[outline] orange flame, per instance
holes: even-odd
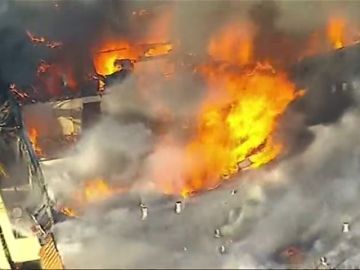
[[[282,144],[276,140],[275,135],[277,120],[283,113],[291,101],[297,97],[294,84],[290,82],[285,74],[275,72],[269,64],[263,65],[257,64],[254,69],[246,72],[227,71],[222,69],[206,66],[201,71],[207,80],[210,94],[203,104],[198,119],[198,129],[196,135],[186,148],[186,182],[180,193],[184,194],[188,192],[214,188],[221,183],[222,179],[231,176],[240,170],[240,164],[247,160],[251,163],[250,167],[255,168],[267,163],[277,157],[283,148]]]
[[[275,159],[285,147],[276,137],[277,122],[291,102],[304,93],[301,91],[297,92],[294,84],[290,82],[285,73],[275,71],[270,64],[261,64],[257,63],[254,68],[240,69],[228,66],[216,65],[205,65],[199,68],[199,72],[204,76],[208,86],[208,95],[202,104],[197,119],[197,130],[194,136],[186,145],[184,152],[179,153],[179,158],[176,162],[181,167],[180,172],[175,172],[173,176],[165,169],[155,168],[155,183],[158,189],[167,194],[179,194],[185,197],[194,192],[213,189],[220,185],[223,181],[243,169],[259,167]],[[179,169],[171,168],[175,171]]]
[[[75,192],[74,196],[72,201],[66,206],[59,207],[59,211],[66,215],[70,217],[76,217],[80,215],[83,209],[86,205],[103,201],[107,199],[116,194],[120,194],[128,190],[126,187],[118,187],[110,186],[105,179],[101,178],[96,178],[89,180],[85,181],[83,188],[80,190]]]
[[[118,187],[110,186],[105,179],[101,178],[94,178],[96,179],[86,180],[83,188],[76,196],[78,203],[80,206],[87,203],[92,203],[104,200],[116,194],[120,194],[128,189],[125,187]]]
[[[187,143],[183,157],[183,168],[180,174],[182,179],[168,179],[164,178],[155,181],[157,186],[167,194],[180,194],[185,197],[194,192],[216,188],[225,179],[245,168],[256,168],[269,162],[277,157],[285,147],[276,137],[277,122],[290,103],[298,97],[302,92],[296,92],[296,88],[284,72],[276,72],[270,63],[253,65],[253,38],[250,26],[241,26],[234,24],[223,28],[215,37],[211,38],[208,50],[209,54],[216,61],[197,67],[196,71],[202,75],[205,80],[208,90],[208,95],[202,103],[197,118],[197,129],[193,138]],[[179,173],[175,177],[179,177]]]
[[[327,33],[329,40],[334,48],[336,49],[344,47],[345,39],[345,30],[346,22],[344,19],[340,18],[330,18],[327,28]]]
[[[38,133],[37,129],[33,128],[31,128],[29,134],[30,140],[34,148],[36,155],[40,157],[43,157],[44,155],[43,151],[38,142]]]
[[[85,185],[82,196],[84,201],[90,203],[99,201],[109,197],[113,194],[112,190],[104,180],[100,178],[92,180],[86,182]]]
[[[129,42],[121,40],[118,41],[114,40],[110,40],[103,42],[100,47],[98,52],[94,54],[93,59],[95,69],[98,74],[105,75],[109,75],[115,72],[120,70],[120,67],[115,65],[115,61],[118,59],[129,59],[134,60],[138,58],[138,52],[131,46]]]
[[[60,212],[61,212],[66,215],[70,217],[77,217],[78,215],[78,214],[74,209],[67,207],[62,207],[60,208]]]
[[[144,56],[147,57],[153,57],[165,55],[169,53],[173,48],[173,45],[169,43],[160,43],[158,44],[154,44],[154,46],[150,46],[144,53]]]
[[[173,44],[169,42],[169,37],[171,21],[173,17],[171,10],[165,10],[167,11],[156,15],[145,25],[137,26],[145,29],[143,36],[135,41],[131,41],[124,39],[105,38],[95,49],[95,53],[93,55],[93,62],[97,73],[101,75],[109,75],[120,70],[121,67],[115,65],[116,60],[128,59],[136,62],[144,59],[166,55],[173,50]],[[139,12],[135,11],[132,13],[134,17],[149,15],[152,13],[145,10],[140,10]],[[135,23],[134,28],[137,24],[136,17],[134,23]]]
[[[253,45],[252,41],[253,39],[252,34],[250,30],[250,26],[245,25],[233,24],[229,24],[221,30],[219,34],[214,36],[211,40],[208,48],[208,52],[211,57],[215,60],[226,61],[226,62],[244,65],[249,63],[252,59],[253,49]]]
[[[172,44],[168,43],[140,44],[131,44],[130,42],[122,40],[108,40],[101,45],[98,51],[94,55],[93,60],[96,72],[101,75],[109,75],[120,70],[120,66],[115,65],[116,60],[128,59],[134,62],[147,58],[165,55],[169,53],[173,48]]]

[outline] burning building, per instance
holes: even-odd
[[[236,178],[250,175],[254,171],[263,171],[282,162],[295,145],[285,139],[294,136],[293,131],[310,132],[308,128],[337,121],[353,103],[352,95],[359,69],[359,45],[345,46],[347,39],[341,35],[347,25],[338,19],[331,20],[322,37],[329,37],[324,50],[319,49],[309,54],[300,47],[307,47],[307,37],[291,35],[278,29],[275,20],[278,15],[276,4],[244,4],[250,15],[243,20],[237,20],[241,4],[229,3],[218,6],[224,13],[209,9],[210,24],[194,34],[190,29],[169,29],[168,25],[175,27],[174,18],[181,15],[182,4],[154,4],[145,9],[126,10],[120,19],[113,15],[121,11],[122,4],[111,1],[102,4],[94,0],[85,7],[94,12],[90,18],[102,23],[66,34],[59,30],[53,40],[23,29],[23,36],[32,48],[41,48],[47,52],[33,60],[36,67],[30,83],[8,79],[1,102],[1,156],[0,171],[4,209],[11,214],[1,220],[3,251],[2,260],[14,268],[21,262],[42,260],[43,268],[62,264],[51,232],[55,224],[69,224],[88,209],[110,198],[131,196],[134,192],[154,194],[175,200],[171,204],[171,219],[178,220],[188,217],[196,203],[213,190],[218,191]],[[247,226],[250,235],[251,229],[246,220],[249,210],[230,211],[229,224],[221,226],[221,222],[209,230],[212,241],[217,241],[215,251],[225,257],[232,253],[232,243],[244,236],[234,236],[238,226]],[[29,238],[28,244],[33,246],[34,253],[20,258],[9,251],[9,224],[13,225],[16,236]],[[156,215],[153,205],[140,199],[140,210],[136,207],[137,218],[141,221],[132,227],[149,229]],[[304,262],[307,246],[299,248],[295,246],[281,253],[279,263],[286,261],[296,264]],[[66,25],[59,14],[67,16],[75,5],[87,5],[79,1],[59,2],[50,6],[54,16],[54,24],[59,20]],[[304,116],[305,122],[289,131],[281,129],[294,123],[284,123],[293,111]],[[235,201],[242,188],[232,187],[231,196]],[[181,250],[191,253],[191,244],[185,243]],[[208,10],[194,6],[203,17]],[[34,237],[26,228],[34,228],[39,237]],[[197,41],[189,44],[190,35]],[[196,21],[196,16],[190,16],[191,22]],[[72,18],[87,20],[79,15]],[[35,26],[29,23],[26,28]]]
[[[28,134],[23,124],[20,108],[11,95],[10,92],[4,91],[1,97],[1,141],[2,153],[7,153],[1,156],[1,165],[2,169],[1,182],[1,220],[0,220],[2,251],[1,264],[4,269],[11,269],[31,267],[31,263],[39,263],[43,266],[52,268],[62,267],[61,260],[54,244],[50,230],[54,222],[52,204],[47,192],[38,157],[29,139]],[[41,255],[41,250],[52,244],[53,246],[47,251],[47,255]],[[52,258],[49,262],[49,256]],[[36,233],[37,237],[33,234]]]

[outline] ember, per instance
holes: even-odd
[[[44,45],[49,48],[53,49],[56,48],[60,48],[62,46],[62,42],[54,41],[49,41],[45,39],[46,38],[40,36],[36,36],[32,33],[30,31],[26,31],[27,36],[28,36],[31,41],[32,42],[36,44],[40,44]]]
[[[25,92],[21,90],[14,84],[10,84],[9,89],[13,94],[21,100],[26,98],[30,96]]]
[[[52,66],[43,60],[41,60],[38,66],[37,70],[37,74],[38,76],[42,74],[43,73],[44,73],[48,71],[48,69]]]

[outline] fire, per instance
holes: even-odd
[[[77,199],[80,205],[84,204],[89,203],[97,202],[108,198],[116,194],[120,194],[127,190],[127,188],[125,187],[121,187],[113,186],[109,185],[106,179],[102,178],[98,177],[100,178],[96,178],[85,181],[83,189],[80,193],[77,194]]]
[[[93,60],[96,72],[101,75],[109,75],[116,72],[122,68],[116,64],[116,60],[128,59],[134,62],[147,58],[165,55],[169,53],[173,48],[172,44],[166,42],[162,43],[144,44],[131,44],[130,42],[123,40],[109,40],[102,43],[98,51],[94,55]]]
[[[36,155],[40,157],[44,156],[44,155],[43,151],[38,142],[38,133],[37,129],[33,128],[31,128],[29,134],[30,140],[34,148]]]
[[[118,40],[120,41],[113,40],[109,40],[104,42],[99,49],[99,51],[94,55],[93,60],[96,72],[102,75],[109,75],[115,72],[120,70],[120,67],[115,65],[115,61],[118,59],[128,59],[135,60],[138,56],[138,54],[127,41]]]
[[[257,168],[275,159],[283,151],[284,145],[276,138],[277,123],[289,104],[297,98],[302,92],[297,92],[295,86],[284,72],[276,71],[270,63],[256,63],[256,57],[253,53],[253,37],[251,25],[230,24],[223,28],[210,39],[208,53],[213,61],[198,66],[195,71],[203,77],[207,88],[207,95],[200,105],[196,120],[196,130],[194,135],[185,146],[183,157],[182,167],[181,180],[177,179],[156,180],[157,186],[164,192],[168,194],[179,194],[186,196],[197,191],[214,189],[226,179],[245,168]]]
[[[221,30],[219,34],[214,36],[211,40],[208,49],[209,55],[215,60],[225,61],[230,63],[234,63],[243,65],[247,64],[252,60],[253,46],[252,39],[253,39],[251,31],[250,26],[244,26],[236,24],[229,24]]]
[[[285,73],[274,70],[270,64],[259,64],[241,69],[237,67],[217,65],[204,65],[198,69],[206,81],[208,89],[208,95],[202,103],[196,121],[196,131],[193,137],[188,142],[183,150],[179,150],[179,155],[175,154],[171,159],[178,158],[176,162],[182,169],[172,168],[171,162],[163,168],[155,168],[154,174],[156,187],[166,194],[178,194],[185,197],[195,192],[214,189],[231,176],[242,170],[250,168],[257,168],[275,159],[284,149],[284,145],[278,140],[276,133],[278,121],[290,103],[303,94],[303,91],[296,91],[295,85],[290,81]],[[173,176],[169,176],[168,168],[174,172]],[[164,164],[168,164],[165,157]]]
[[[59,211],[66,215],[70,217],[76,217],[80,216],[84,208],[89,204],[100,202],[105,200],[117,194],[120,194],[128,190],[126,187],[118,187],[109,185],[105,179],[100,177],[92,179],[85,181],[83,186],[81,190],[76,191],[72,200],[68,205],[59,207]]]
[[[106,38],[100,42],[94,51],[93,58],[93,62],[97,73],[104,76],[109,75],[120,70],[122,68],[116,65],[116,60],[128,59],[135,62],[150,58],[167,55],[173,50],[173,44],[169,42],[170,32],[170,25],[172,24],[173,14],[172,10],[167,10],[154,16],[149,15],[156,15],[149,11],[142,9],[143,10],[133,12],[132,27],[142,29],[143,34],[136,41],[132,40],[132,41],[122,38]],[[141,17],[151,17],[151,21],[145,21],[145,24],[139,24],[143,20],[137,20]]]
[[[73,67],[66,63],[58,63],[50,64],[43,60],[41,60],[37,68],[37,75],[39,79],[40,86],[44,87],[46,91],[53,95],[57,95],[61,93],[64,89],[63,88],[65,87],[70,90],[74,91],[78,89],[78,84],[75,77]]]
[[[201,72],[207,81],[209,89],[209,96],[203,103],[197,120],[198,124],[197,134],[186,147],[186,179],[185,184],[180,193],[215,188],[222,180],[234,174],[240,170],[240,164],[248,159],[253,169],[267,163],[277,157],[283,148],[282,144],[276,139],[275,134],[278,120],[288,106],[297,96],[295,85],[288,80],[286,74],[279,72],[275,72],[269,64],[263,65],[257,64],[254,69],[242,71],[241,72],[206,66]]]
[[[105,199],[113,194],[112,190],[108,185],[104,179],[98,178],[99,179],[89,180],[91,181],[86,181],[85,184],[82,196],[83,200],[83,201],[91,203],[94,202]]]
[[[332,45],[335,49],[341,48],[345,46],[345,32],[346,22],[344,19],[340,18],[330,18],[327,28],[327,34],[330,41]]]
[[[154,46],[149,46],[149,48],[144,52],[144,56],[147,57],[154,57],[163,55],[167,55],[173,48],[173,45],[169,43],[161,43],[157,44],[154,44]]]
[[[70,217],[77,217],[78,215],[78,214],[74,209],[67,207],[62,207],[60,208],[60,212],[61,212],[66,215]]]

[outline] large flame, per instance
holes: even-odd
[[[201,74],[207,85],[207,97],[203,100],[196,120],[197,124],[197,129],[194,136],[185,146],[184,163],[180,184],[178,179],[160,180],[156,182],[165,193],[187,195],[196,191],[214,189],[225,179],[245,168],[256,168],[273,160],[280,154],[284,146],[276,137],[276,129],[279,118],[284,112],[289,104],[299,96],[295,86],[288,78],[284,72],[275,71],[270,63],[260,63],[252,64],[254,61],[251,28],[231,25],[222,29],[215,37],[211,38],[208,50],[210,56],[215,60],[208,64],[200,65],[196,71]]]
[[[294,84],[289,81],[285,73],[275,72],[269,64],[263,65],[257,64],[253,70],[239,71],[226,70],[212,66],[205,66],[201,71],[207,81],[209,89],[209,97],[203,102],[198,119],[198,127],[196,135],[186,147],[186,173],[184,185],[179,192],[183,194],[198,190],[215,188],[222,180],[234,174],[240,170],[243,163],[250,163],[246,165],[255,168],[267,163],[279,155],[283,147],[280,141],[276,140],[275,133],[278,119],[283,113],[291,101],[297,97]]]

